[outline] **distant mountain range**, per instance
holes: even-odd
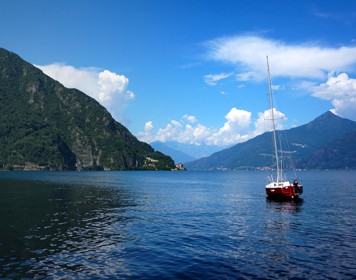
[[[124,126],[114,120],[107,110],[91,97],[76,89],[69,89],[46,75],[39,69],[23,60],[17,55],[4,49],[0,48],[0,167],[42,170],[96,170],[101,169],[110,170],[170,169],[175,167],[171,158],[159,152],[155,152],[153,148],[146,143],[138,141]]]
[[[157,151],[159,151],[172,157],[176,163],[184,163],[196,160],[200,158],[208,156],[212,154],[227,147],[222,146],[215,146],[202,144],[200,145],[193,144],[183,143],[172,141],[164,142],[156,141],[149,144]]]
[[[306,169],[333,169],[356,168],[356,122],[336,116],[332,112],[328,111],[309,123],[298,127],[283,131],[279,134],[285,139],[284,143],[289,143],[289,150],[294,160],[295,167]],[[210,156],[191,162],[184,164],[189,169],[264,169],[273,166],[273,158],[271,155],[273,150],[271,133],[267,132],[243,143],[238,144],[232,147],[215,153]]]
[[[196,158],[183,152],[170,147],[168,144],[158,141],[154,141],[156,142],[151,142],[150,145],[157,151],[159,151],[170,156],[175,162],[176,163],[183,163],[193,161],[199,159],[197,158]]]

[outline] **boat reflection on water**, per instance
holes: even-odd
[[[274,200],[266,197],[266,208],[267,212],[266,227],[268,230],[270,236],[278,236],[281,234],[285,237],[282,233],[287,230],[288,232],[299,227],[301,224],[301,216],[300,214],[303,208],[304,201],[302,199],[298,200],[283,200],[285,201],[278,200]],[[277,242],[282,242],[279,238]]]
[[[266,235],[265,236],[266,240],[265,245],[268,250],[266,253],[270,267],[280,268],[284,266],[287,271],[290,266],[289,259],[290,261],[290,256],[294,254],[295,246],[302,246],[304,241],[300,234],[303,230],[302,219],[301,213],[303,209],[303,205],[304,201],[302,199],[294,200],[279,200],[273,199],[266,197],[266,218],[264,226]]]
[[[285,200],[275,199],[268,197],[266,197],[266,204],[267,208],[275,210],[278,212],[287,213],[291,213],[291,214],[300,212],[304,203],[304,200],[300,198],[292,200]]]

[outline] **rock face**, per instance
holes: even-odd
[[[68,89],[58,82],[45,75],[42,71],[23,60],[17,55],[4,49],[0,49],[0,164],[7,164],[18,168],[31,169],[73,170],[92,169],[119,170],[162,169],[175,168],[171,158],[155,151],[150,145],[139,141],[122,125],[114,120],[108,112],[95,100],[76,89]],[[153,168],[145,164],[147,157],[158,160]]]

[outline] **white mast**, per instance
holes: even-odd
[[[279,164],[278,149],[277,145],[276,132],[275,121],[273,103],[272,91],[272,87],[270,73],[269,65],[268,56],[266,56],[267,62],[268,83],[269,98],[270,108],[271,119],[273,132],[273,140],[275,155],[276,160],[277,176],[277,183],[281,182],[282,179],[281,172]]]

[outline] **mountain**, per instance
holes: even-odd
[[[347,133],[343,135],[337,139],[327,144],[321,148],[312,153],[311,156],[300,162],[300,166],[305,168],[322,169],[332,169],[345,168],[356,169],[356,131],[352,131],[354,132]]]
[[[170,148],[184,153],[191,156],[192,157],[198,159],[200,158],[209,156],[214,153],[218,151],[220,151],[228,147],[224,146],[220,146],[201,144],[195,144],[183,143],[175,141],[168,141],[163,143]]]
[[[290,143],[289,149],[285,150],[290,150],[297,168],[317,168],[312,159],[319,155],[319,161],[326,161],[330,160],[325,157],[321,158],[322,152],[317,150],[323,149],[326,151],[332,147],[332,142],[338,139],[343,143],[347,140],[342,137],[348,133],[356,131],[356,122],[341,118],[328,111],[309,123],[298,127],[283,131],[279,134],[285,139],[284,143]],[[238,144],[228,149],[215,153],[209,157],[185,164],[188,169],[247,169],[266,168],[272,166],[273,162],[273,158],[271,155],[273,150],[271,133],[267,132],[243,143]],[[341,157],[339,163],[333,168],[346,168],[348,165]],[[354,148],[356,144],[351,143],[349,144]],[[326,164],[319,163],[320,166],[326,166]],[[344,155],[349,151],[343,151]],[[355,149],[351,147],[350,151]]]
[[[46,75],[40,70],[13,53],[0,48],[0,164],[23,169],[78,170],[87,169],[124,170],[159,169],[169,169],[174,168],[173,160],[169,157],[155,151],[150,145],[139,141],[122,125],[114,120],[108,112],[97,101],[76,89],[69,89]]]
[[[184,163],[199,159],[199,158],[206,157],[218,151],[220,151],[226,148],[226,146],[218,146],[202,144],[195,144],[183,143],[175,141],[170,141],[164,142],[156,141],[149,144],[157,150],[160,151],[174,158],[175,162],[179,162]]]
[[[156,150],[170,156],[175,162],[176,163],[183,163],[193,161],[198,159],[194,157],[187,154],[183,152],[170,147],[166,144],[162,142],[158,141],[156,141],[149,144]]]

